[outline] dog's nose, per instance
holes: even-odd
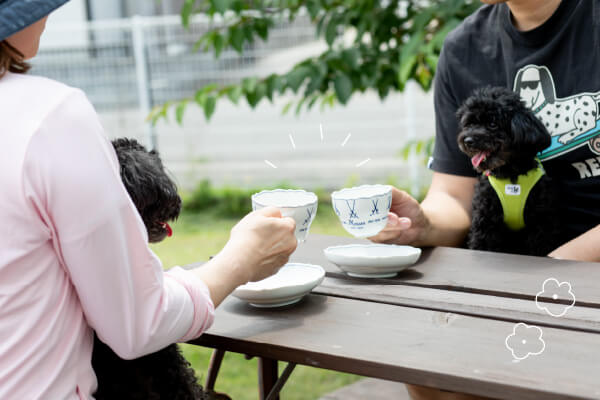
[[[475,139],[473,137],[469,136],[465,136],[463,140],[464,145],[468,147],[470,147],[475,144]]]

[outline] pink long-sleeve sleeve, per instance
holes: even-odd
[[[20,137],[14,130],[0,141],[0,146],[13,144],[16,151],[0,164],[13,162],[12,168],[20,173],[0,177],[0,184],[16,192],[2,198],[0,216],[4,222],[0,235],[4,239],[0,247],[0,398],[89,398],[94,390],[95,378],[91,369],[91,328],[122,358],[134,358],[157,350],[171,343],[196,337],[212,323],[214,311],[207,287],[193,274],[180,268],[164,273],[160,261],[148,247],[145,227],[120,180],[118,163],[110,142],[105,138],[95,111],[81,92],[40,78],[18,77],[12,75],[7,83],[0,84],[0,110],[3,104],[3,97],[13,86],[21,91],[35,88],[39,97],[49,95],[45,103],[40,100],[33,101],[33,121],[16,124],[15,129],[25,130]]]

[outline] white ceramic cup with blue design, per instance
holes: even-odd
[[[376,235],[386,226],[388,218],[388,213],[390,209],[392,200],[392,187],[388,185],[380,185],[364,185],[356,187],[342,189],[331,193],[332,205],[342,224],[346,231],[356,237],[370,237]]]
[[[252,205],[254,211],[268,206],[279,208],[283,217],[292,217],[296,223],[295,236],[299,242],[305,241],[308,235],[310,226],[316,215],[318,202],[318,199],[315,193],[304,191],[306,190],[278,189],[273,190],[265,190],[252,195]]]

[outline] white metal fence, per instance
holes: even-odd
[[[218,83],[222,84],[234,82],[247,75],[257,73],[257,62],[270,54],[315,40],[315,31],[307,17],[301,17],[291,24],[280,25],[272,29],[267,44],[259,39],[251,44],[246,44],[243,56],[231,49],[224,50],[217,60],[213,54],[193,50],[197,39],[211,27],[211,22],[206,18],[200,16],[193,18],[188,29],[183,28],[180,16],[175,16],[137,17],[129,19],[93,22],[49,27],[53,33],[81,37],[80,44],[67,48],[42,48],[33,63],[35,72],[83,89],[99,110],[111,110],[139,105],[138,85],[147,91],[151,105],[158,104],[192,95],[195,90],[208,83]],[[146,76],[139,76],[140,69],[145,69]]]

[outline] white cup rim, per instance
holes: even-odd
[[[369,199],[385,195],[391,192],[393,186],[389,185],[376,184],[372,185],[366,184],[367,185],[356,186],[358,187],[345,188],[331,193],[331,198],[341,200],[350,200]],[[356,197],[354,196],[346,197],[342,196],[345,194],[347,195],[351,192],[358,191],[362,189],[368,189],[366,188],[383,189],[380,193],[373,194],[369,196],[363,196]]]
[[[252,195],[251,200],[256,204],[261,206],[266,207],[272,206],[278,208],[300,208],[309,206],[314,204],[318,202],[318,198],[315,193],[300,189],[274,189],[272,190],[263,190],[259,192]],[[259,197],[264,194],[271,193],[283,193],[281,192],[288,193],[293,193],[291,192],[307,194],[312,199],[297,205],[279,205],[275,206],[273,205],[265,204],[259,200]]]

